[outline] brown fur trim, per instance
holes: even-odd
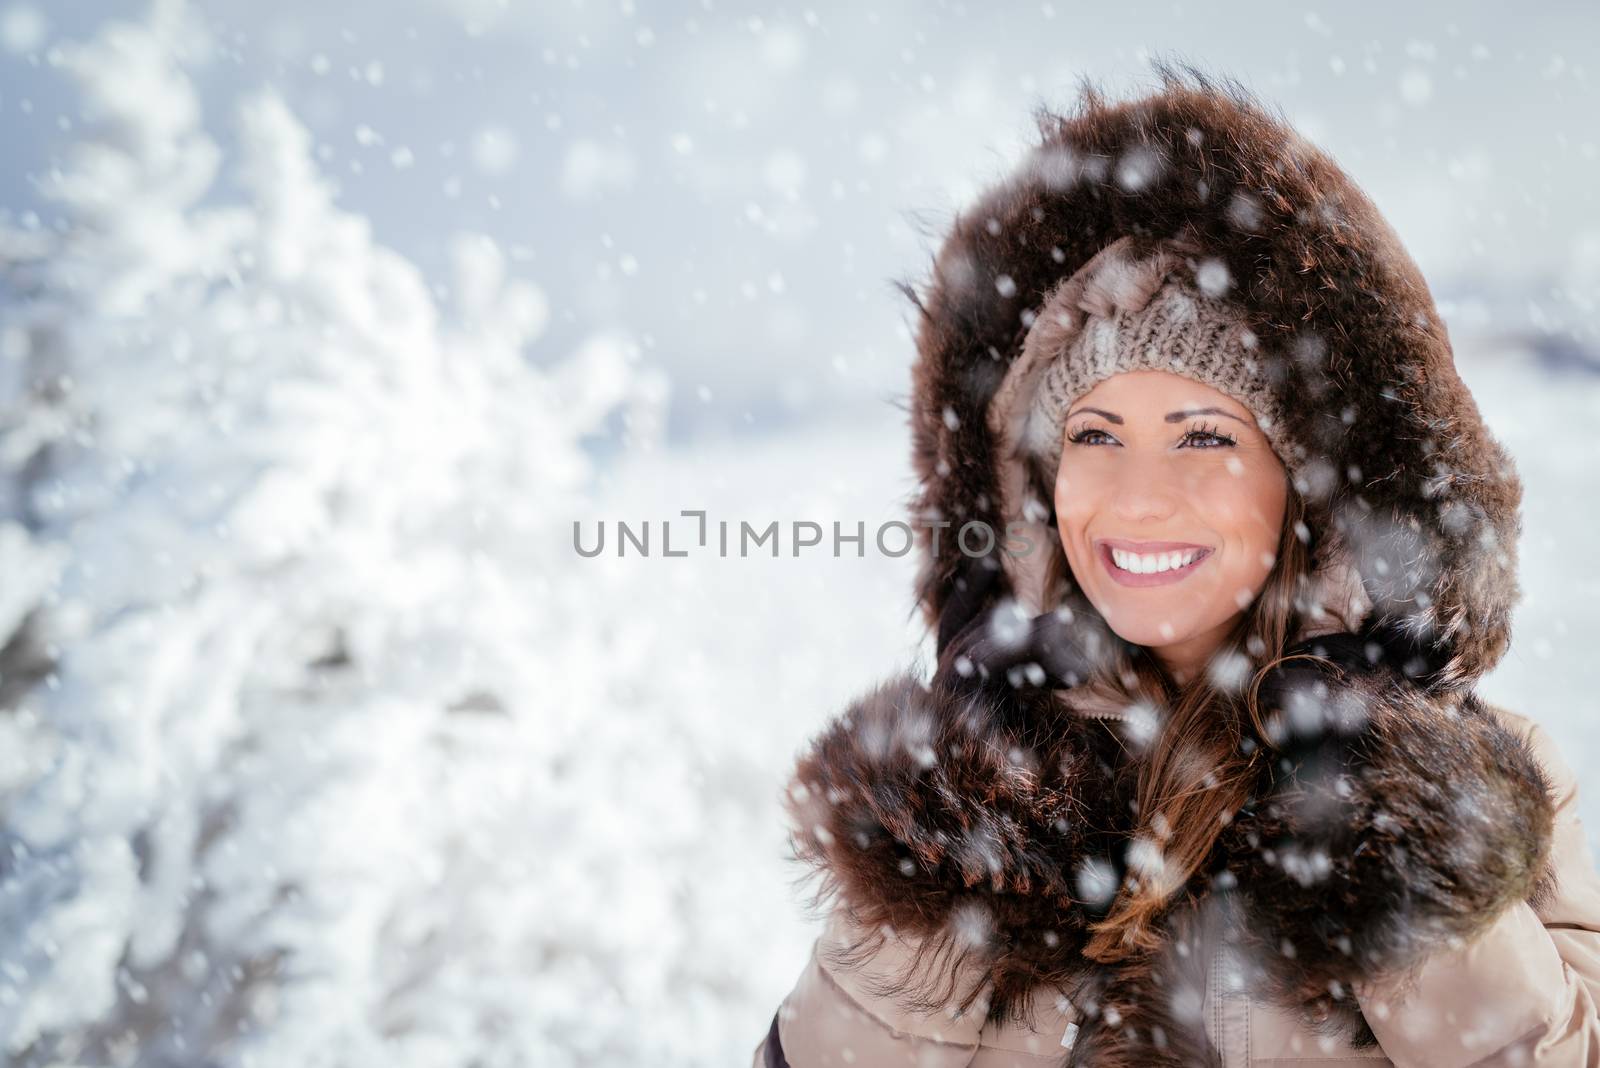
[[[1228,855],[1225,882],[1244,898],[1250,942],[1266,984],[1282,1004],[1299,1006],[1311,1021],[1358,1017],[1353,986],[1364,978],[1407,973],[1443,944],[1471,940],[1517,902],[1539,903],[1551,891],[1554,802],[1546,776],[1527,742],[1505,726],[1472,694],[1430,696],[1385,671],[1331,674],[1316,668],[1283,686],[1277,703],[1281,751],[1260,799],[1232,823],[1221,847]]]
[[[1405,971],[1453,939],[1471,939],[1517,900],[1538,900],[1548,882],[1554,808],[1544,774],[1528,745],[1469,694],[1427,694],[1390,670],[1351,671],[1316,662],[1279,676],[1269,700],[1278,755],[1255,800],[1237,815],[1219,843],[1216,860],[1175,899],[1159,952],[1115,966],[1094,966],[1081,955],[1088,927],[1103,913],[1105,874],[1114,886],[1126,873],[1130,789],[1138,758],[1109,721],[1075,717],[1048,690],[964,693],[938,680],[926,687],[909,674],[896,676],[848,707],[803,755],[788,797],[796,855],[823,879],[818,901],[840,899],[867,934],[848,954],[869,955],[885,930],[920,940],[907,971],[879,991],[915,1009],[983,1004],[990,1018],[1025,1017],[1039,989],[1061,990],[1086,1014],[1079,1041],[1104,1064],[1205,1064],[1205,1031],[1191,1027],[1197,962],[1227,940],[1251,995],[1297,1013],[1310,1026],[1371,1042],[1352,990],[1356,981]]]
[[[1047,690],[1031,696],[958,693],[938,682],[928,688],[907,673],[887,681],[849,707],[815,742],[801,760],[787,797],[795,854],[823,876],[816,903],[843,898],[856,922],[870,935],[881,927],[918,937],[921,981],[908,973],[894,993],[909,1006],[930,1007],[957,999],[963,1009],[975,1000],[985,982],[993,1016],[1024,1016],[1027,994],[1041,984],[1064,984],[1080,976],[1086,926],[1096,915],[1085,906],[1085,890],[1098,893],[1120,878],[1120,844],[1126,831],[1111,750],[1119,743],[1103,728],[1074,723]],[[959,991],[950,985],[958,972],[970,981]]]

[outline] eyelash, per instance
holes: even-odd
[[[1217,426],[1201,426],[1189,428],[1181,440],[1188,441],[1192,436],[1199,435],[1214,439],[1218,444],[1203,446],[1199,448],[1217,448],[1236,446],[1236,440],[1228,434],[1220,432]],[[1066,439],[1073,444],[1084,444],[1089,434],[1104,434],[1109,437],[1105,431],[1095,427],[1081,426]]]

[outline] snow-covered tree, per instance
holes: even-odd
[[[581,592],[550,552],[589,473],[581,441],[615,418],[648,440],[665,390],[625,342],[599,338],[565,361],[528,359],[549,312],[537,287],[513,277],[493,240],[461,236],[443,306],[414,265],[379,243],[315,167],[310,137],[275,93],[263,90],[237,106],[238,160],[229,161],[209,133],[187,67],[205,61],[207,34],[181,3],[159,2],[144,23],[116,23],[60,53],[85,102],[75,141],[46,188],[65,225],[0,232],[0,673],[0,1058],[11,1064],[286,1065],[555,1063],[576,1044],[616,1041],[563,1026],[563,996],[591,1012],[617,979],[588,955],[614,940],[615,923],[572,894],[595,873],[552,854],[577,822],[562,809],[588,741],[558,728],[573,693],[560,664],[599,656],[594,628],[573,620]]]

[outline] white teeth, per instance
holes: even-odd
[[[1138,574],[1156,573],[1183,567],[1191,563],[1203,552],[1199,549],[1194,549],[1154,554],[1136,554],[1112,547],[1111,554],[1114,562],[1119,569]]]

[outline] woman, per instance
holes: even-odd
[[[929,683],[906,671],[853,702],[804,753],[788,792],[796,852],[820,877],[819,901],[833,906],[810,961],[755,1052],[755,1066],[926,1065],[1600,1064],[1600,884],[1577,817],[1575,776],[1536,724],[1476,698],[1472,686],[1506,651],[1514,601],[1520,481],[1454,370],[1448,338],[1420,273],[1370,201],[1335,164],[1235,86],[1162,67],[1162,91],[1117,105],[1086,88],[1076,115],[1040,114],[1041,143],[1020,169],[955,222],[922,301],[912,416],[923,612],[938,634],[938,663]]]

